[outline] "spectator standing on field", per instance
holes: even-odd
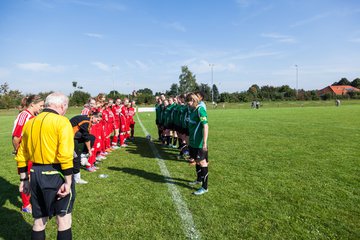
[[[41,96],[34,95],[30,95],[30,96],[23,98],[21,104],[23,111],[21,111],[14,122],[14,127],[12,133],[12,142],[14,149],[14,153],[16,153],[19,147],[21,142],[22,132],[24,126],[27,121],[33,118],[41,112],[44,106],[44,100],[39,97]],[[23,212],[31,213],[32,211],[30,201],[30,194],[26,194],[23,192],[19,192],[23,203],[22,208]],[[30,174],[30,170],[32,166],[32,162],[28,159],[28,174]]]
[[[23,132],[22,140],[16,156],[17,165],[20,173],[20,191],[27,194],[31,191],[31,195],[32,213],[34,220],[31,237],[33,240],[45,239],[45,229],[48,219],[55,216],[58,227],[57,238],[63,240],[72,239],[71,222],[71,214],[75,197],[75,185],[73,182],[73,166],[74,136],[72,127],[70,121],[64,116],[67,110],[69,100],[63,93],[52,93],[45,99],[45,108],[41,114],[34,118],[30,119],[24,127]],[[31,182],[29,182],[28,167],[28,159],[33,163],[31,170]]]

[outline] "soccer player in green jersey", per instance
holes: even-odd
[[[193,93],[187,94],[186,100],[188,105],[191,110],[188,120],[189,138],[190,163],[195,163],[197,175],[197,180],[189,184],[193,185],[202,183],[202,187],[192,194],[201,195],[208,192],[208,149],[207,145],[208,135],[209,130],[206,110],[201,106],[199,104],[200,100],[198,96]]]

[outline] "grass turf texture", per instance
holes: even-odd
[[[180,220],[165,183],[170,182],[176,185],[193,216],[198,231],[203,239],[360,239],[359,142],[360,105],[352,103],[337,108],[333,106],[307,107],[271,107],[258,110],[239,109],[234,105],[227,109],[208,110],[210,128],[209,147],[210,168],[209,173],[209,193],[198,197],[191,194],[195,189],[187,185],[187,181],[195,179],[194,167],[190,167],[185,161],[176,159],[176,150],[162,148],[156,140],[155,143],[173,179],[163,179],[158,164],[138,123],[136,125],[136,141],[127,148],[114,151],[100,166],[100,170],[94,173],[82,172],[82,177],[90,183],[86,185],[77,185],[77,196],[73,216],[73,231],[74,239],[186,239]],[[19,211],[21,204],[17,191],[19,181],[11,151],[10,134],[15,116],[15,112],[1,112],[0,123],[1,129],[0,133],[2,161],[0,163],[0,239],[28,239],[31,229],[32,217]],[[140,118],[153,138],[157,138],[153,113],[141,113]],[[49,222],[47,229],[47,239],[56,239],[56,225],[54,219]],[[100,173],[109,174],[108,178],[103,179],[97,178]],[[69,116],[81,110],[70,109]]]

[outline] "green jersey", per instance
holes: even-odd
[[[156,116],[156,124],[160,124],[161,116],[161,106],[160,104],[156,104],[155,106]]]
[[[171,127],[172,123],[172,110],[175,105],[174,103],[172,104],[167,106],[164,111],[164,126],[167,128]]]
[[[186,105],[181,105],[180,114],[180,127],[184,129],[188,128],[188,123],[189,109],[188,105],[184,104]]]
[[[173,109],[173,124],[178,127],[182,126],[181,125],[180,118],[180,111],[182,106],[183,105],[177,104],[176,105]]]
[[[188,124],[189,132],[189,145],[193,148],[202,148],[203,146],[203,133],[204,125],[208,124],[207,115],[206,111],[204,107],[198,106],[198,107],[190,112]]]

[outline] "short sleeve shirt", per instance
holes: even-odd
[[[18,114],[18,115],[15,121],[14,120],[14,125],[12,133],[13,138],[14,137],[18,137],[19,139],[22,135],[22,131],[25,124],[28,120],[34,117],[29,111],[25,110]]]
[[[203,107],[199,106],[196,109],[190,112],[188,125],[189,131],[189,145],[193,148],[202,148],[203,146],[203,133],[204,125],[208,123],[207,114],[206,110]]]

